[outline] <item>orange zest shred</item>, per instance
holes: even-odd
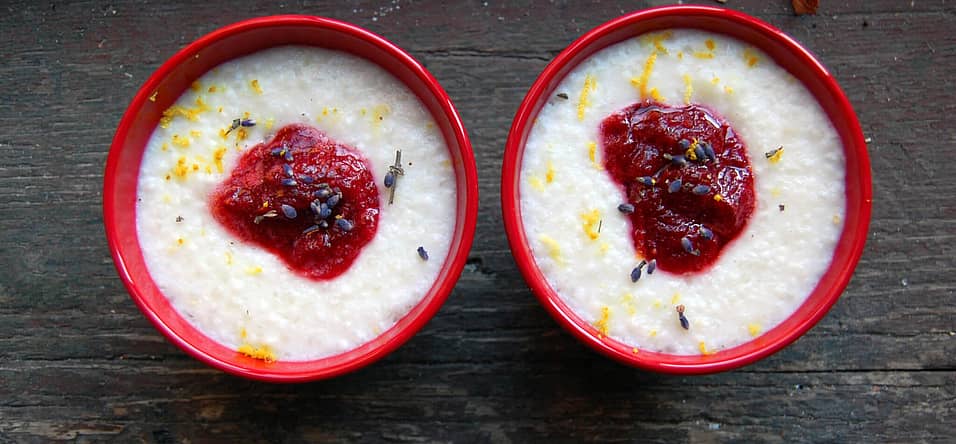
[[[599,209],[593,209],[593,211],[581,213],[580,216],[583,221],[582,228],[586,235],[592,240],[596,240],[600,237],[600,233],[597,230],[599,226],[601,214]]]
[[[187,148],[191,145],[192,141],[189,137],[181,136],[177,134],[173,134],[172,139],[171,138],[173,145],[182,148]]]
[[[682,77],[685,85],[685,89],[684,100],[685,104],[690,104],[693,93],[693,87],[692,80],[689,74],[684,74]]]
[[[743,57],[745,62],[749,68],[753,68],[757,65],[759,61],[759,57],[757,55],[755,51],[750,48],[745,48],[743,52]]]
[[[701,59],[713,59],[715,55],[714,51],[715,51],[716,46],[715,42],[711,39],[706,39],[704,43],[705,43],[706,50],[701,50],[695,51],[691,54],[696,58]]]
[[[766,159],[768,159],[770,163],[774,164],[778,163],[781,159],[784,152],[784,148],[782,146],[778,148],[777,148],[771,156]]]
[[[181,179],[185,179],[188,175],[189,169],[187,165],[187,160],[185,156],[181,156],[177,161],[177,164],[173,168],[172,172],[174,176]]]
[[[597,161],[596,157],[597,149],[597,143],[591,140],[588,144],[588,153],[589,159],[591,163],[594,168],[599,170],[603,170],[605,168]]]
[[[201,97],[198,97],[195,102],[197,106],[192,108],[179,105],[174,105],[164,111],[159,123],[161,128],[168,128],[172,121],[177,117],[183,117],[190,121],[198,121],[201,114],[209,110],[208,105],[203,101]]]
[[[577,109],[577,116],[579,121],[583,121],[587,109],[590,105],[590,95],[596,88],[596,79],[590,74],[586,74],[583,86],[579,97],[579,101]]]
[[[213,154],[214,161],[216,168],[219,173],[224,173],[223,163],[222,162],[226,152],[227,152],[227,148],[221,145]]]
[[[559,265],[563,265],[564,261],[561,254],[561,250],[560,246],[557,241],[550,237],[546,235],[542,234],[539,238],[540,240],[548,250],[548,253],[551,258],[556,261]]]
[[[695,137],[690,146],[685,152],[685,156],[688,159],[693,161],[698,159],[695,148],[698,146],[699,142]]]
[[[638,78],[631,79],[631,84],[637,88],[638,88],[641,100],[646,100],[649,96],[648,83],[657,59],[658,53],[654,50],[645,61],[642,73]]]
[[[273,350],[269,346],[264,344],[257,346],[252,345],[244,342],[244,343],[240,345],[237,351],[242,354],[252,358],[262,360],[270,363],[276,361],[276,356]]]
[[[641,42],[646,45],[652,45],[655,51],[665,55],[668,55],[668,49],[662,44],[673,36],[671,31],[666,31],[664,32],[649,33],[640,37]]]
[[[610,308],[607,306],[603,306],[601,310],[601,316],[599,320],[595,322],[594,326],[598,330],[601,337],[607,337],[609,330]]]

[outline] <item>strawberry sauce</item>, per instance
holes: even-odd
[[[741,233],[753,212],[755,204],[753,175],[744,144],[726,121],[711,111],[699,105],[674,107],[646,100],[633,105],[606,118],[601,125],[605,169],[625,193],[625,203],[634,207],[623,206],[632,224],[634,245],[638,252],[647,259],[656,259],[658,268],[679,274],[703,271],[714,263],[724,247]]]
[[[215,219],[240,239],[265,249],[277,255],[293,270],[306,277],[317,280],[331,279],[345,272],[375,235],[379,212],[379,193],[366,159],[354,149],[336,142],[317,129],[304,125],[290,125],[280,129],[273,139],[255,146],[243,154],[231,175],[220,184],[211,196],[210,207]]]

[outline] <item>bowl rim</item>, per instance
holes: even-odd
[[[464,267],[474,239],[478,209],[478,176],[472,146],[462,120],[450,98],[434,76],[419,62],[404,50],[383,37],[351,23],[319,16],[290,14],[258,17],[228,24],[204,35],[179,50],[155,70],[137,91],[120,120],[107,157],[103,182],[103,218],[106,237],[113,262],[125,288],[142,313],[167,340],[199,361],[224,372],[254,380],[286,383],[303,382],[329,378],[357,370],[383,358],[413,337],[438,311],[452,292]],[[345,352],[309,361],[295,361],[306,363],[330,360],[329,366],[305,371],[279,371],[249,367],[216,357],[177,334],[160,315],[150,308],[128,268],[116,219],[129,216],[116,205],[117,177],[120,165],[119,154],[139,112],[164,80],[179,66],[195,56],[202,50],[224,39],[254,30],[287,27],[323,29],[356,38],[373,46],[410,73],[436,101],[441,113],[429,112],[436,120],[447,120],[462,159],[462,168],[458,173],[459,208],[452,246],[458,241],[458,248],[449,251],[436,280],[422,298],[389,328],[370,340]],[[355,352],[390,334],[388,340],[360,353]],[[397,328],[417,310],[421,310],[401,328]],[[449,133],[442,135],[450,149]],[[392,70],[382,67],[391,75],[398,78]],[[243,55],[226,58],[230,61]],[[425,102],[416,92],[416,99]],[[175,316],[183,317],[175,310]]]
[[[504,226],[516,264],[535,297],[557,323],[590,348],[623,364],[660,373],[688,375],[721,372],[751,364],[780,350],[796,340],[823,318],[845,289],[862,254],[871,217],[872,193],[870,165],[862,130],[852,106],[835,79],[811,53],[784,32],[761,20],[738,11],[713,6],[673,5],[639,10],[610,20],[590,30],[574,41],[554,58],[536,79],[518,108],[506,142],[501,179],[501,204]],[[790,321],[818,291],[824,291],[823,299],[790,328],[777,334],[769,341],[759,339],[769,335],[770,330],[743,344],[713,354],[697,355],[676,355],[641,350],[632,354],[630,346],[610,338],[600,338],[597,332],[564,303],[537,266],[521,221],[519,183],[524,141],[547,93],[564,77],[563,69],[570,70],[582,61],[566,68],[581,52],[594,53],[624,40],[618,39],[601,45],[603,39],[614,33],[648,20],[683,20],[687,18],[719,20],[731,26],[745,27],[782,46],[802,64],[808,67],[835,101],[838,115],[844,119],[850,133],[850,143],[841,137],[845,152],[857,156],[859,168],[859,199],[851,202],[848,194],[846,205],[847,216],[833,260],[824,275],[836,270],[831,281],[833,285],[825,289],[815,288],[799,307],[777,327]],[[664,26],[664,28],[704,28],[693,24]],[[850,226],[850,214],[855,211],[858,217],[856,225]],[[843,264],[836,264],[837,254],[842,251],[846,260]],[[630,34],[631,38],[655,30],[646,30]],[[708,32],[721,33],[708,27]],[[849,186],[849,174],[845,180]]]

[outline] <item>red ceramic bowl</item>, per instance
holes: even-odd
[[[290,15],[259,18],[232,24],[202,37],[174,55],[157,70],[138,91],[121,120],[108,155],[104,184],[104,221],[111,253],[119,273],[132,298],[155,327],[172,342],[199,360],[226,372],[254,379],[283,382],[297,382],[332,377],[357,369],[385,356],[413,336],[441,307],[460,275],[473,239],[477,215],[477,174],[471,146],[463,125],[451,101],[439,84],[424,67],[401,49],[381,37],[354,25],[319,17]],[[348,352],[312,361],[271,363],[247,357],[210,339],[189,324],[168,302],[148,273],[137,236],[135,218],[137,177],[146,144],[162,113],[201,75],[223,62],[267,48],[288,44],[309,45],[351,53],[377,64],[407,85],[431,113],[442,132],[454,165],[458,196],[454,236],[449,255],[436,281],[421,301],[392,327],[372,340]],[[148,98],[158,91],[156,102]]]
[[[762,21],[741,13],[721,8],[697,6],[670,6],[643,10],[620,17],[591,30],[560,53],[545,69],[530,89],[517,112],[507,142],[502,175],[502,202],[505,227],[513,254],[521,272],[539,301],[560,324],[588,346],[620,362],[648,370],[678,374],[697,374],[724,371],[752,363],[777,351],[795,340],[817,323],[837,300],[847,284],[862,253],[871,213],[871,180],[869,160],[861,129],[852,107],[833,77],[806,49],[779,30]],[[548,283],[536,264],[523,228],[519,198],[519,179],[525,143],[537,114],[562,79],[581,62],[603,48],[641,34],[668,28],[693,28],[731,36],[761,49],[803,83],[816,98],[833,123],[842,141],[846,157],[846,219],[832,263],[806,301],[785,321],[750,342],[709,355],[683,356],[645,351],[634,355],[631,346],[608,338],[600,339],[597,330],[571,310]]]

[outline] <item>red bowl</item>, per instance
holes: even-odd
[[[387,355],[413,336],[439,309],[453,288],[464,266],[474,235],[477,217],[477,174],[471,145],[464,127],[450,99],[434,77],[406,52],[379,36],[351,24],[319,17],[286,15],[252,19],[227,26],[202,37],[178,52],[156,70],[136,94],[120,122],[107,159],[104,184],[104,222],[111,253],[119,274],[135,303],[160,332],[183,350],[206,364],[233,374],[259,380],[282,382],[297,382],[331,377],[355,370]],[[408,86],[430,112],[440,128],[449,150],[455,171],[458,198],[454,234],[449,255],[434,283],[422,300],[393,326],[372,340],[350,351],[317,360],[294,362],[266,362],[245,356],[212,340],[192,326],[174,309],[148,273],[136,232],[136,184],[145,147],[163,112],[201,75],[223,62],[271,47],[290,44],[307,45],[347,52],[364,58],[380,66]],[[155,103],[148,99],[158,90]]]
[[[639,11],[612,20],[588,32],[565,49],[547,66],[528,92],[517,112],[507,141],[502,174],[502,203],[505,228],[516,263],[528,284],[541,303],[558,322],[578,339],[599,352],[620,362],[647,370],[677,374],[699,374],[723,371],[750,364],[779,350],[794,341],[819,321],[836,301],[845,288],[862,253],[870,220],[872,192],[869,160],[861,128],[851,105],[833,77],[810,53],[790,37],[766,23],[743,13],[715,7],[693,6],[668,6]],[[712,354],[696,356],[684,356],[645,351],[634,355],[631,346],[606,337],[601,339],[597,330],[572,311],[549,284],[535,262],[523,227],[519,202],[519,179],[525,143],[537,114],[563,78],[580,63],[603,48],[641,34],[668,28],[693,28],[730,36],[761,49],[804,84],[820,103],[835,127],[842,141],[846,157],[846,212],[845,223],[831,264],[805,302],[785,321],[750,342]]]

